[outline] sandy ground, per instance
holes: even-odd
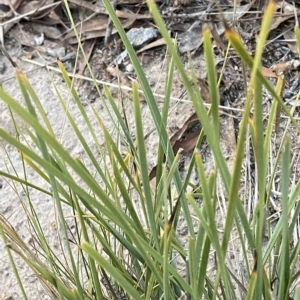
[[[65,124],[65,116],[57,98],[47,70],[42,68],[38,68],[34,65],[17,61],[21,69],[26,73],[42,104],[50,120],[54,130],[57,134],[65,147],[73,156],[80,156],[82,150],[74,136],[69,124]],[[0,191],[0,213],[9,220],[18,233],[26,242],[30,242],[31,237],[28,231],[27,221],[27,217],[22,207],[22,202],[26,207],[27,201],[24,191],[20,185],[12,186],[12,183],[1,178],[2,187]],[[50,243],[55,247],[57,243],[57,229],[54,204],[51,197],[47,197],[34,190],[30,190],[30,195],[41,224]],[[1,239],[0,244],[1,253],[0,264],[0,296],[4,297],[13,297],[8,299],[22,299],[19,288],[8,259],[4,244]],[[24,283],[29,299],[48,299],[41,287],[37,278],[30,270],[23,261],[17,258],[17,263],[19,271]],[[23,165],[17,150],[1,141],[2,145],[0,149],[0,169],[4,170],[8,169],[12,172],[12,167],[4,151],[7,151],[16,173],[23,178]],[[2,82],[4,90],[15,97],[15,99],[22,101],[21,94],[14,76],[14,70],[4,57],[0,57],[1,63],[5,62],[7,68],[4,74],[0,76],[0,82]],[[0,101],[0,126],[9,132],[14,134],[14,127],[11,120],[8,109],[4,103]],[[86,134],[86,139],[91,143],[91,137],[88,133],[81,116],[75,106],[74,102],[70,101],[69,108],[75,118],[78,122],[83,134]],[[30,169],[27,173],[30,181],[44,188],[49,189],[49,186]],[[53,80],[58,86],[62,93],[64,99],[68,99],[69,95],[59,75],[54,75]],[[93,105],[98,110],[103,109],[99,101]],[[21,121],[17,118],[20,128],[24,127]],[[87,110],[90,115],[91,110]]]
[[[28,242],[30,238],[27,228],[27,218],[22,208],[21,201],[25,201],[25,193],[20,186],[13,187],[11,183],[1,178],[2,186],[0,193],[0,211],[10,222],[22,238]],[[22,70],[33,71],[28,73],[28,77],[42,102],[51,117],[53,126],[58,130],[62,124],[59,114],[54,113],[58,104],[55,96],[46,70],[42,69],[34,70],[37,67],[29,64],[19,64]],[[0,289],[0,294],[3,299],[22,299],[21,292],[9,262],[8,256],[2,240],[0,242],[1,255],[0,264],[0,280],[1,284]],[[40,199],[36,192],[32,190],[31,194],[33,202],[36,204],[36,209],[43,227],[51,236],[51,223],[55,221],[53,205],[51,198],[46,198]],[[17,259],[17,265],[26,287],[26,291],[30,299],[47,299],[44,294],[38,280],[22,260]],[[5,58],[1,56],[1,62],[6,64],[6,71],[0,77],[3,87],[6,91],[17,99],[21,101],[22,97],[16,81],[14,78],[14,70],[9,64]],[[1,170],[12,169],[4,150],[5,148],[14,166],[16,172],[21,176],[23,167],[20,157],[16,149],[9,145],[4,145],[2,140],[0,167]],[[6,105],[0,101],[0,126],[9,132],[14,134],[14,127]],[[32,172],[28,174],[37,184],[45,187],[45,184]]]
[[[52,73],[53,83],[47,70],[15,58],[21,70],[26,73],[44,108],[55,132],[64,146],[70,153],[74,157],[78,156],[84,159],[83,151],[66,119],[53,87],[54,82],[58,87],[81,131],[89,144],[93,147],[93,140],[85,125],[81,115],[63,82],[61,75]],[[1,185],[0,194],[0,212],[12,225],[25,242],[30,243],[31,235],[28,230],[27,217],[22,206],[28,207],[26,192],[20,185],[15,185],[3,178],[0,178]],[[57,235],[58,235],[54,204],[52,199],[30,188],[30,196],[48,241],[54,248],[59,249]],[[8,256],[2,239],[0,239],[0,299],[23,299],[21,292],[9,262]],[[19,272],[29,299],[49,299],[38,279],[23,261],[15,256]],[[16,172],[20,177],[24,177],[22,161],[18,151],[1,140],[0,155],[0,169],[4,171]],[[0,81],[5,91],[23,104],[23,100],[18,85],[14,77],[15,71],[4,56],[0,56],[0,64],[5,64],[6,68],[3,74],[0,74]],[[166,68],[162,57],[153,60],[147,67],[146,73],[156,92],[163,92]],[[172,115],[171,113],[168,129],[170,133],[180,127],[192,112],[191,103],[172,101]],[[0,127],[11,133],[16,133],[7,106],[0,101]],[[158,136],[154,133],[148,140],[149,159],[150,169],[155,165],[155,155]],[[103,107],[99,96],[93,104],[94,108],[99,112],[109,130],[111,129],[112,125]],[[27,172],[28,180],[48,190],[49,186],[29,168]],[[149,118],[149,111],[147,105],[142,105],[143,118],[145,122],[145,133],[154,127]],[[182,91],[182,84],[176,75],[173,82],[175,87],[173,95],[178,97]],[[132,107],[130,102],[126,108],[126,113],[134,132],[134,120],[132,114]],[[16,120],[22,131],[21,141],[26,139],[25,125],[17,116]],[[93,125],[97,126],[96,121],[88,104],[86,110]],[[13,48],[10,53],[13,58],[19,55],[18,50]],[[101,130],[97,130],[98,136],[100,143],[102,139]],[[65,210],[66,216],[71,216],[71,212]],[[183,225],[181,229],[184,236],[186,231]]]

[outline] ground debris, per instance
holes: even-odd
[[[158,33],[157,30],[152,27],[146,28],[141,27],[139,28],[134,28],[130,29],[127,33],[127,36],[129,40],[133,47],[137,48],[141,47],[150,42],[151,42],[158,37]]]

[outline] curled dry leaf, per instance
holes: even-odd
[[[194,148],[197,142],[200,133],[202,128],[201,124],[196,113],[193,113],[187,120],[183,125],[170,139],[170,141],[174,155],[176,155],[180,150],[181,154],[183,154],[188,152]],[[149,176],[149,180],[152,180],[156,175],[157,166],[156,166],[150,171]],[[166,157],[164,157],[163,161],[165,162],[166,161]]]
[[[285,73],[291,71],[289,70],[294,70],[298,68],[300,65],[300,61],[298,60],[294,60],[293,58],[293,60],[282,63],[276,64],[271,67],[271,71],[272,70],[279,76]]]
[[[47,0],[41,1],[35,0],[33,1],[27,1],[22,4],[17,10],[18,14],[23,15],[24,15],[24,18],[33,19],[39,19],[49,14],[56,6],[61,5],[59,4],[61,3],[57,2],[55,7],[54,0]],[[50,4],[54,4],[54,6],[52,5]]]
[[[200,133],[202,128],[202,126],[195,111],[186,121],[183,125],[170,139],[170,141],[174,155],[175,155],[179,152],[183,154],[187,153],[195,147]],[[200,87],[201,95],[203,99],[206,103],[210,103],[209,90],[205,80],[201,78],[197,78]],[[149,172],[149,180],[152,180],[156,175],[157,165]],[[163,162],[166,162],[166,157],[164,157]]]
[[[278,76],[283,74],[287,72],[291,69],[291,63],[289,60],[288,62],[276,64],[271,67],[271,68]]]
[[[269,77],[278,78],[278,75],[274,73],[271,69],[264,67],[262,67],[262,73],[265,77]]]
[[[80,23],[81,24],[77,24],[76,28],[78,32],[81,37],[81,41],[85,41],[86,40],[105,36],[108,20],[108,16],[104,15],[99,15],[97,16]],[[77,40],[75,36],[74,30],[71,30],[64,38],[64,40],[68,40],[69,44],[76,44]],[[125,19],[121,20],[122,25],[125,29],[131,26],[135,21],[134,14],[132,14],[133,18],[131,19]],[[113,34],[117,32],[115,28],[113,28],[112,33]]]

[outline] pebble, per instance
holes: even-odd
[[[90,103],[94,103],[96,101],[97,95],[95,92],[91,92],[88,96],[87,98],[89,102]]]
[[[134,69],[132,64],[128,64],[125,68],[127,72],[131,73],[131,71],[132,73]]]
[[[196,49],[200,47],[202,43],[202,39],[201,37],[202,31],[202,27],[200,26],[198,21],[196,21],[187,31],[180,35],[180,42],[178,48],[180,53],[183,53],[191,51]]]
[[[34,35],[34,38],[36,45],[42,45],[44,42],[44,34],[43,32],[39,35]]]
[[[132,46],[136,48],[141,47],[157,38],[158,34],[157,30],[152,27],[146,28],[140,27],[142,28],[134,28],[130,29],[127,33],[127,36]]]

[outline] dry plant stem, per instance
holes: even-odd
[[[10,62],[14,68],[18,68],[18,66],[7,51],[6,50],[3,45],[0,44],[0,49],[6,57]]]
[[[86,54],[86,55],[88,62],[92,54],[96,41],[96,39],[86,40],[83,46],[84,50]],[[81,59],[79,61],[79,67],[78,74],[81,75],[84,73],[86,67],[86,63],[84,59],[81,57]],[[82,81],[81,79],[78,84],[78,86],[80,86]],[[82,60],[82,58],[83,59],[83,63]]]
[[[121,88],[128,91],[132,91],[132,88],[127,86],[120,86],[117,84],[115,84],[101,80],[97,80],[97,78],[95,81],[91,78],[84,76],[76,74],[71,73],[67,73],[68,76],[72,78],[82,79],[87,81],[94,82],[110,87],[117,88]],[[42,68],[47,68],[47,69],[55,72],[61,74],[61,73],[60,69],[52,66],[35,61],[26,58],[22,58],[22,62],[23,61],[36,65],[40,66]],[[219,105],[219,107],[222,111],[223,114],[224,112],[225,111],[232,111],[243,112],[243,110],[241,109],[230,107]],[[170,97],[171,100],[176,101],[186,102],[190,103],[191,101],[187,99],[184,99],[176,97]],[[165,96],[161,94],[153,93],[154,96],[163,99]],[[208,103],[204,103],[205,106],[209,108],[211,105]],[[143,94],[143,90],[138,90],[139,93]],[[162,104],[164,100],[161,100],[157,102]],[[12,79],[11,77],[7,80]],[[32,72],[35,71],[34,69]]]
[[[108,46],[112,39],[112,35],[113,23],[111,18],[109,17],[107,25],[106,34],[105,33],[104,43],[105,47],[109,47]],[[115,10],[117,6],[118,0],[113,0],[112,7],[113,5],[114,10]]]

